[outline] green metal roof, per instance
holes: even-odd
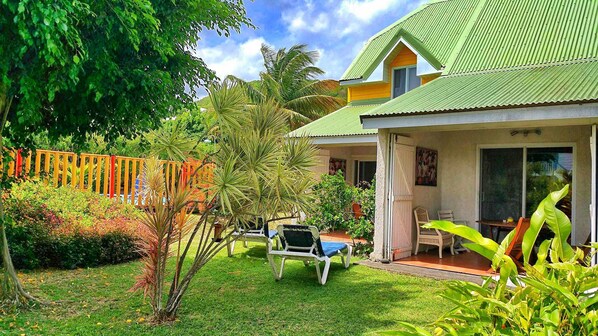
[[[410,43],[432,65],[440,67],[446,64],[464,28],[467,24],[478,2],[477,0],[449,0],[429,3],[421,7],[388,27],[370,39],[342,76],[340,81],[367,78],[401,37]]]
[[[444,0],[424,5],[371,38],[340,80],[367,78],[402,37],[423,56],[436,61],[445,68],[439,78],[378,106],[359,107],[350,106],[295,131],[294,135],[329,136],[374,134],[362,129],[357,117],[366,118],[479,110],[545,105],[598,102],[598,0]]]
[[[315,137],[352,136],[350,135],[368,135],[377,134],[377,130],[363,129],[360,120],[359,116],[381,105],[379,104],[367,104],[363,105],[349,105],[342,108],[289,133],[289,136],[294,137],[304,136]]]
[[[402,95],[364,114],[361,118],[367,118],[384,116],[450,112],[543,105],[549,105],[598,101],[598,57],[588,61],[561,63],[480,73],[450,75],[441,77]]]
[[[483,71],[503,68],[587,59],[598,56],[598,0],[528,0],[506,1],[489,0],[481,3],[481,11],[478,17],[472,16],[473,25],[470,32],[466,32],[461,46],[457,47],[454,61],[447,65],[445,73],[450,74]]]

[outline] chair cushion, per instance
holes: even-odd
[[[276,230],[268,230],[268,237],[271,239],[277,236],[278,235],[278,231]]]
[[[322,243],[323,254],[328,257],[331,257],[335,255],[341,250],[347,248],[347,244],[345,243],[333,242],[322,242],[321,245]]]

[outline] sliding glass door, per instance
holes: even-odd
[[[481,150],[480,171],[480,220],[501,220],[511,217],[516,219],[522,216],[530,218],[540,202],[550,191],[559,190],[566,184],[570,184],[571,189],[573,180],[573,147],[522,147],[520,148],[490,148]],[[571,216],[571,193],[558,206],[569,216]]]
[[[530,217],[538,206],[541,201],[545,198],[549,191],[559,190],[567,184],[572,188],[573,174],[573,151],[571,147],[556,147],[552,148],[528,148],[526,158],[526,213],[525,217]],[[558,206],[571,218],[571,193],[561,201]]]
[[[481,166],[480,215],[482,220],[501,220],[510,217],[519,218],[522,212],[523,186],[523,148],[500,148],[498,149],[483,149],[481,154]]]

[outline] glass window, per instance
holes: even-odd
[[[534,148],[528,147],[526,148],[514,148],[482,149],[481,154],[480,215],[482,219],[502,220],[512,216],[515,220],[522,215],[529,218],[549,192],[559,190],[567,184],[572,188],[573,172],[573,147],[554,147]],[[571,218],[571,188],[570,193],[556,206]]]
[[[396,97],[401,95],[405,93],[406,91],[406,68],[402,68],[400,69],[396,69],[394,70],[393,79],[393,97]]]
[[[499,149],[482,149],[481,156],[481,164],[480,215],[482,220],[502,220],[511,217],[518,219],[521,215],[522,205],[523,183],[522,179],[523,171],[523,148],[501,148]],[[482,228],[487,229],[483,225]]]
[[[417,76],[416,71],[416,67],[410,67],[412,68],[407,68],[407,91],[413,90],[419,86],[421,82],[419,77]]]
[[[359,185],[363,182],[371,183],[375,177],[376,169],[376,161],[356,161],[355,178],[355,185]]]
[[[417,75],[415,66],[410,67],[395,69],[393,71],[393,86],[392,90],[393,98],[401,95],[419,86],[421,82],[419,77]]]

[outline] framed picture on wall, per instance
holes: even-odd
[[[330,158],[329,163],[329,174],[331,175],[335,175],[339,170],[343,172],[343,176],[346,176],[346,160],[344,159]]]
[[[437,186],[438,153],[437,150],[418,147],[416,149],[416,178],[415,185],[428,186]]]

